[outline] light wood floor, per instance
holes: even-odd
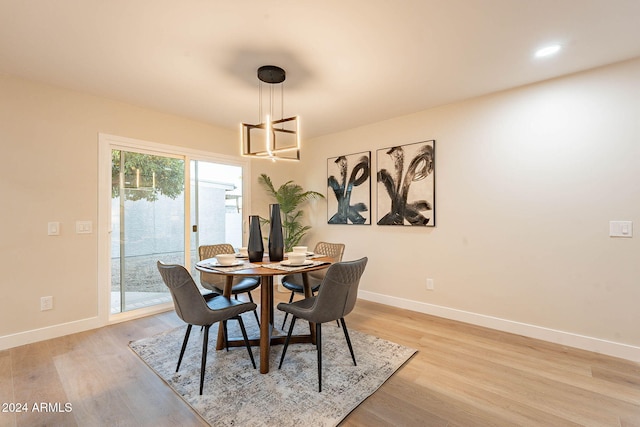
[[[372,334],[419,350],[417,354],[376,392],[349,415],[342,426],[640,426],[640,364],[582,351],[360,300],[346,320],[349,328]],[[173,312],[158,315],[0,352],[0,403],[28,403],[30,412],[19,414],[0,412],[0,426],[198,426],[207,425],[126,346],[130,341],[140,339],[182,324]],[[53,412],[33,412],[33,403],[51,403]],[[64,412],[67,401],[72,405],[72,412]],[[277,299],[284,299],[287,294],[277,294]],[[355,348],[356,354],[368,350]]]

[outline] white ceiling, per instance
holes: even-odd
[[[301,114],[306,139],[418,111],[443,104],[640,56],[640,0],[235,0],[0,0],[0,73],[22,77],[160,110],[234,129],[242,122],[258,122],[258,66],[269,64],[281,66],[288,72],[285,84],[285,116]],[[549,43],[560,43],[565,48],[555,58],[533,59],[534,50]]]

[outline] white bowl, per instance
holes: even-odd
[[[216,254],[216,259],[220,265],[227,265],[225,266],[231,265],[235,262],[236,258],[235,254],[218,254],[217,256]]]
[[[288,259],[290,263],[294,265],[298,265],[303,264],[306,259],[306,253],[299,253],[293,252],[288,254]]]
[[[239,255],[242,256],[247,257],[248,255],[248,248],[246,247],[240,247],[239,250]]]
[[[301,253],[306,255],[307,251],[307,246],[294,246],[293,248],[293,252],[296,253]]]

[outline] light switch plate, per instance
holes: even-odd
[[[88,234],[92,233],[92,222],[90,221],[76,221],[76,233],[79,234]]]
[[[51,236],[56,236],[60,235],[60,223],[58,222],[49,222],[48,225],[48,235]]]
[[[633,225],[632,221],[610,221],[610,226],[609,237],[624,237],[631,238],[633,235]]]

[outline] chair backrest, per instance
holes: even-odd
[[[341,243],[318,242],[315,247],[314,253],[318,254],[322,254],[326,256],[331,258],[332,262],[334,263],[342,261],[342,258],[344,253],[345,245]],[[312,277],[321,280],[326,276],[327,269],[322,269],[307,273]]]
[[[232,245],[227,243],[222,244],[204,245],[198,247],[199,260],[213,258],[217,255],[222,254],[233,254],[235,251]],[[200,279],[201,283],[204,282],[214,285],[219,289],[223,289],[226,281],[224,276],[204,272],[200,272]]]
[[[222,244],[204,245],[198,247],[199,255],[199,259],[202,260],[215,257],[216,255],[223,254],[231,254],[236,253],[232,245],[227,243]]]
[[[354,261],[340,262],[333,264],[328,268],[324,279],[319,289],[312,311],[313,313],[309,320],[318,323],[322,323],[339,319],[350,313],[354,308],[357,298],[357,292],[361,277],[367,264],[368,258],[365,257]]]
[[[158,260],[157,266],[160,273],[165,284],[169,289],[173,300],[176,313],[182,320],[189,324],[198,325],[206,325],[210,320],[211,314],[204,298],[198,289],[190,274],[183,266],[179,265],[165,264]]]

